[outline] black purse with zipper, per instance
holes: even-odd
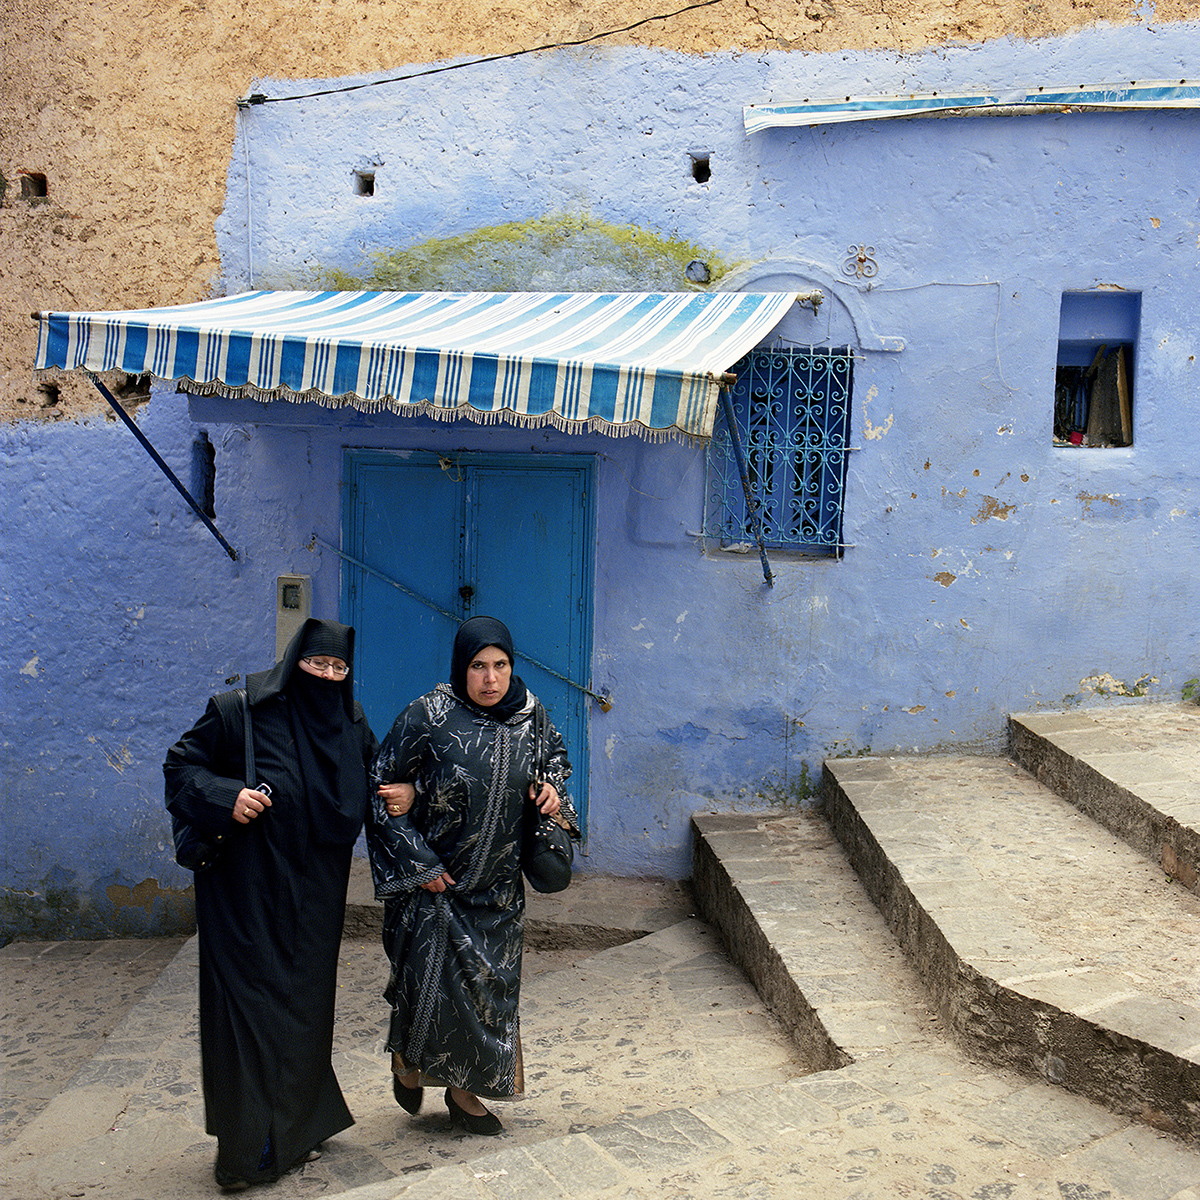
[[[553,817],[541,813],[535,802],[527,797],[525,809],[521,853],[521,869],[530,886],[539,893],[555,893],[565,890],[571,882],[573,858],[572,840],[569,831]],[[540,701],[536,701],[534,715],[534,785],[540,784],[544,766],[547,715]]]

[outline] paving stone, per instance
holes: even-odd
[[[1046,1085],[1033,1085],[1009,1094],[973,1112],[972,1119],[1005,1139],[1047,1155],[1062,1155],[1110,1134],[1125,1124],[1120,1118],[1086,1099]]]
[[[711,1151],[714,1147],[733,1145],[729,1140],[685,1109],[657,1113],[634,1122],[620,1121],[591,1132],[592,1139],[615,1159],[629,1169],[653,1169],[669,1165],[681,1158],[695,1158],[698,1151]]]
[[[1200,1189],[1196,1155],[1168,1136],[1145,1127],[1134,1126],[1125,1128],[1094,1141],[1071,1156],[1071,1162],[1102,1176],[1121,1194],[1137,1197],[1141,1200],[1172,1200],[1186,1189]]]

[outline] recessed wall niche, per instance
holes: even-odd
[[[1054,406],[1053,437],[1055,446],[1098,448],[1133,445],[1134,370],[1141,311],[1141,292],[1106,290],[1083,292],[1064,292],[1061,302]]]

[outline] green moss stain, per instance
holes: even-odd
[[[549,214],[531,220],[495,225],[452,237],[431,239],[408,248],[372,251],[360,272],[319,266],[303,283],[325,290],[460,291],[706,291],[731,268],[714,249],[633,225],[616,225],[585,214]],[[709,277],[705,284],[692,282],[685,273],[693,260],[707,265]]]

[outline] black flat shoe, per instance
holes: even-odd
[[[423,1096],[423,1088],[418,1086],[414,1088],[404,1085],[394,1073],[393,1077],[393,1092],[397,1103],[407,1112],[412,1115],[416,1115],[421,1107]]]
[[[248,1189],[251,1185],[248,1180],[237,1177],[217,1166],[214,1170],[214,1178],[219,1187],[226,1192],[236,1192]]]
[[[485,1136],[494,1136],[503,1132],[503,1127],[499,1119],[490,1110],[481,1115],[470,1114],[464,1110],[454,1101],[450,1089],[446,1089],[445,1098],[452,1124],[458,1125],[469,1133]]]

